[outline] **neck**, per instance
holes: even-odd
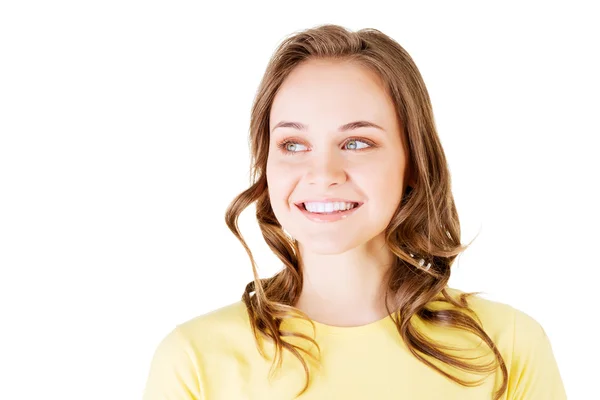
[[[378,237],[366,244],[339,254],[316,254],[306,250],[299,244],[302,262],[301,269],[303,276],[303,288],[295,306],[305,313],[313,320],[326,324],[338,326],[355,326],[367,324],[381,319],[387,315],[387,311],[385,307],[385,275],[394,260],[394,256],[385,245],[382,237]]]

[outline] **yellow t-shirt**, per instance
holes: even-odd
[[[152,361],[142,400],[221,400],[256,399],[291,400],[305,386],[305,372],[297,358],[284,349],[282,368],[272,379],[268,379],[271,360],[260,356],[251,330],[245,305],[239,301],[176,326],[158,345]],[[486,377],[451,368],[434,359],[430,360],[451,374],[469,381],[485,379],[482,385],[471,387],[463,386],[447,378],[412,355],[402,340],[392,320],[388,317],[370,324],[356,327],[335,327],[316,322],[316,340],[322,350],[320,367],[305,356],[310,369],[310,387],[298,400],[367,399],[371,400],[404,399],[418,400],[433,399],[458,400],[490,399],[503,380],[500,369]],[[479,317],[485,330],[500,350],[508,370],[508,388],[501,400],[562,400],[567,398],[549,340],[540,324],[530,316],[508,305],[477,296],[469,297],[469,304]],[[485,356],[473,362],[484,363],[493,359],[488,347],[473,335],[454,328],[435,328],[417,323],[419,330],[439,343],[462,346],[468,352],[451,352],[456,355]],[[312,327],[305,321],[293,319],[283,323],[284,328],[312,335]],[[288,339],[316,354],[312,345],[301,339]],[[263,341],[268,356],[274,356],[274,346]],[[447,288],[452,297],[463,292],[456,289]]]

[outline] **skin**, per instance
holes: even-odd
[[[377,74],[356,63],[326,60],[310,60],[298,65],[286,79],[275,97],[270,116],[271,133],[266,174],[270,199],[275,215],[286,231],[298,241],[303,263],[304,286],[296,307],[318,322],[338,326],[357,326],[373,322],[386,316],[383,295],[383,275],[393,261],[393,255],[385,245],[383,233],[398,206],[407,183],[407,150],[403,142],[393,103]],[[306,200],[320,200],[329,197],[346,199],[364,203],[349,217],[335,222],[317,223],[306,218],[294,203]],[[383,128],[363,127],[339,133],[338,127],[358,120],[370,121]],[[304,131],[289,127],[272,128],[282,120],[302,123],[308,127]],[[277,144],[286,139],[294,141],[281,150]],[[350,137],[364,138],[368,141],[348,141]]]

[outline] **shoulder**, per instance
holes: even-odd
[[[506,303],[490,299],[483,297],[482,292],[466,296],[466,302],[481,324],[482,328],[496,345],[503,356],[508,363],[517,355],[526,350],[529,346],[533,345],[542,338],[545,338],[545,333],[540,323],[533,317],[521,310]],[[459,300],[462,296],[470,293],[459,289],[453,288],[446,288],[446,292],[454,299]]]
[[[219,308],[184,321],[176,325],[163,337],[159,346],[159,351],[166,354],[174,354],[176,349],[181,353],[184,350],[188,350],[197,349],[205,344],[209,344],[217,340],[234,336],[250,327],[245,305],[242,301],[238,301]]]
[[[143,400],[151,400],[168,398],[178,398],[182,399],[201,398],[205,370],[201,361],[214,354],[220,355],[236,349],[241,343],[245,344],[250,338],[248,321],[244,303],[239,301],[180,323],[164,336],[155,350],[145,388]]]
[[[233,338],[239,336],[247,336],[251,329],[245,304],[241,301],[237,301],[206,313],[192,318],[181,323],[176,326],[179,335],[186,340],[199,345],[201,342],[214,344],[214,342]]]
[[[229,328],[233,325],[244,324],[248,318],[245,304],[241,301],[236,301],[206,313],[196,316],[177,325],[179,329],[185,332],[201,328],[220,329],[225,329]]]
[[[480,293],[467,297],[467,301],[469,306],[481,321],[484,329],[489,335],[509,339],[517,345],[535,340],[547,336],[542,326],[534,317],[520,309],[511,305],[499,301],[487,299]],[[456,299],[467,292],[454,288],[448,288],[447,291],[449,295]]]
[[[522,331],[526,333],[541,330],[541,325],[532,317],[526,313],[506,303],[490,299],[483,297],[482,293],[478,293],[465,297],[470,308],[474,312],[481,322],[484,329],[492,338],[503,339],[512,341],[515,335],[520,335]],[[446,291],[452,298],[457,299],[469,293],[462,290],[454,288],[447,288]]]
[[[204,314],[199,315],[175,325],[169,332],[164,335],[156,351],[156,356],[162,359],[180,357],[176,361],[180,363],[185,360],[197,358],[204,350],[228,347],[251,336],[251,330],[245,305],[241,300],[219,308]]]
[[[507,394],[509,399],[567,399],[558,366],[556,362],[550,340],[543,327],[534,317],[519,309],[504,303],[487,299],[478,294],[468,297],[469,307],[473,310],[480,320],[483,328],[498,348],[503,357],[507,367],[509,376]],[[455,298],[466,292],[456,289],[447,289],[448,294]]]

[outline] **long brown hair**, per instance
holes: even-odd
[[[300,360],[306,374],[306,383],[299,395],[305,392],[309,385],[309,369],[301,353],[311,356],[306,350],[285,340],[289,336],[301,337],[319,347],[314,338],[303,334],[282,330],[282,320],[295,316],[310,321],[307,315],[294,307],[302,289],[301,259],[296,240],[288,236],[274,214],[269,199],[266,172],[269,145],[269,118],[273,99],[286,77],[299,63],[312,59],[328,59],[355,62],[372,69],[382,78],[389,95],[394,102],[403,137],[409,149],[409,168],[413,181],[408,187],[385,232],[386,244],[396,258],[386,277],[386,299],[390,296],[398,306],[392,312],[386,300],[387,311],[392,318],[402,339],[416,358],[445,376],[465,386],[475,386],[482,381],[467,381],[451,375],[427,359],[432,357],[454,367],[468,372],[493,373],[499,366],[503,375],[502,385],[495,395],[496,400],[506,391],[508,376],[504,360],[496,346],[484,330],[478,317],[469,306],[466,298],[477,293],[465,293],[454,299],[446,290],[454,259],[469,246],[460,244],[460,224],[452,193],[449,169],[436,129],[429,95],[421,75],[409,54],[395,41],[376,29],[364,29],[354,32],[337,25],[327,24],[298,32],[285,38],[272,56],[261,82],[252,107],[250,133],[251,165],[251,185],[231,202],[225,214],[226,223],[245,248],[252,264],[254,279],[246,286],[242,299],[247,308],[254,336],[259,345],[261,337],[274,343],[276,350],[271,372],[276,364],[281,367],[283,349],[288,350]],[[483,365],[468,364],[463,357],[453,356],[442,349],[452,349],[434,342],[417,330],[412,322],[416,318],[433,326],[458,328],[476,335],[484,341],[494,354],[494,362]],[[284,265],[283,269],[272,277],[260,279],[253,256],[239,230],[238,219],[243,210],[256,201],[256,217],[266,243]],[[436,310],[426,306],[433,301],[449,304],[456,308]],[[265,355],[260,345],[258,350]]]

